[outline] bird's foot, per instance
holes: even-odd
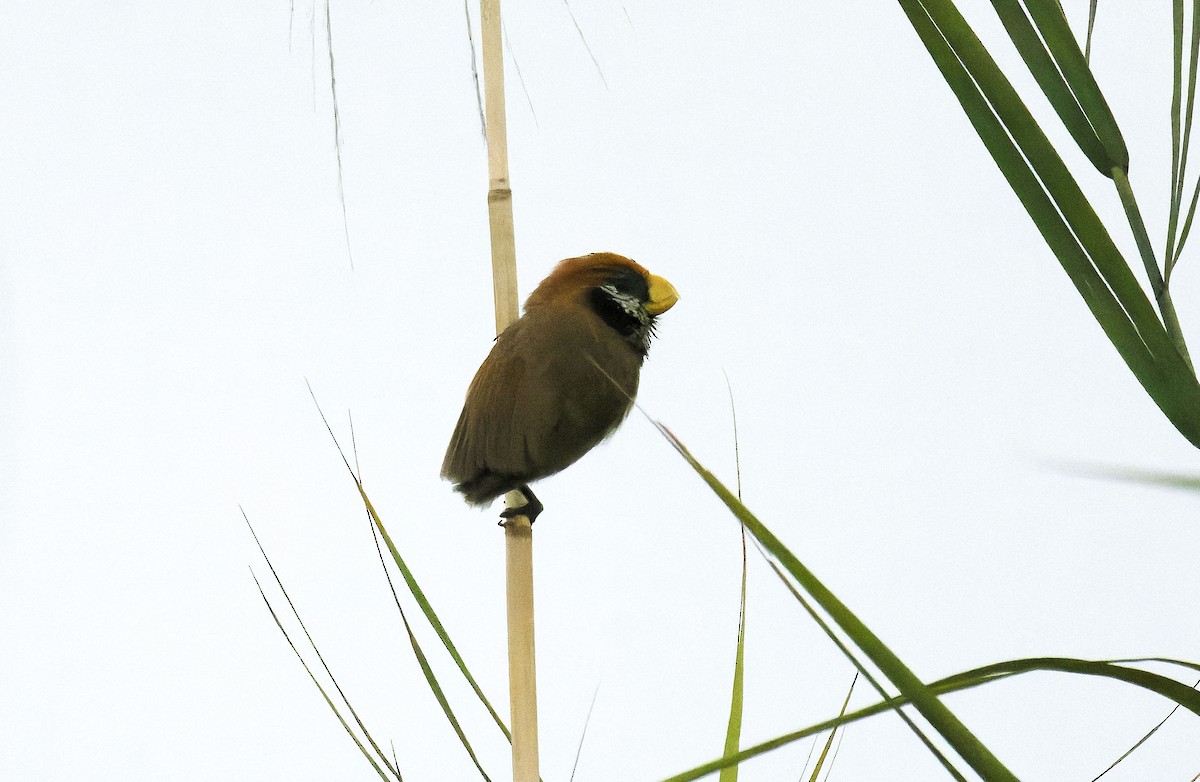
[[[499,522],[501,526],[505,526],[510,519],[519,516],[527,517],[532,525],[543,510],[545,508],[526,484],[516,487],[526,500],[525,504],[517,507],[508,507],[499,514],[504,521]]]

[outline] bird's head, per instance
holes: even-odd
[[[644,358],[647,352],[656,317],[672,307],[679,298],[676,290],[667,280],[651,273],[633,260],[613,253],[602,252],[561,261],[546,279],[530,295],[525,304],[526,311],[548,304],[573,305],[586,307],[617,332]]]

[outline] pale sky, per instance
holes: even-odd
[[[493,321],[486,211],[487,176],[461,4],[334,3],[332,19],[351,268],[338,195],[323,7],[232,3],[9,4],[0,31],[0,443],[0,778],[7,780],[341,780],[377,778],[325,706],[264,609],[248,570],[270,578],[238,511],[244,507],[343,687],[380,741],[393,741],[405,780],[479,779],[420,676],[382,578],[360,502],[306,390],[307,379],[345,445],[350,411],[366,489],[476,677],[507,714],[502,535],[492,512],[470,510],[437,473],[469,380],[491,344]],[[1072,473],[1089,465],[1196,473],[1197,455],[1138,386],[1027,219],[895,3],[574,3],[570,5],[604,76],[602,80],[563,3],[507,6],[509,141],[522,297],[562,258],[605,249],[630,256],[676,285],[682,300],[660,320],[638,401],[723,479],[735,479],[727,375],[736,398],[745,503],[917,673],[929,680],[1011,657],[1200,657],[1199,496]],[[598,692],[575,780],[656,780],[714,758],[722,749],[736,637],[740,548],[735,521],[640,414],[607,443],[536,489],[547,509],[535,527],[542,778],[567,780],[591,699]],[[1046,673],[950,696],[948,704],[1022,780],[1090,780],[1168,713],[1171,703],[1127,686]],[[750,560],[743,743],[749,745],[836,715],[853,671],[752,551]],[[1160,251],[1169,181],[1170,9],[1101,4],[1092,60],[1132,151],[1131,178]],[[853,724],[835,760],[835,781],[945,779],[944,772],[894,715]],[[1200,770],[1200,720],[1182,711],[1106,780],[1187,781]],[[492,779],[509,777],[507,746],[455,673],[432,632],[417,631]],[[1113,189],[1075,153],[1068,157],[1128,258],[1137,257]],[[810,744],[802,742],[744,765],[742,782],[799,779]],[[1196,352],[1200,317],[1194,245],[1173,279],[1180,318]],[[986,34],[997,28],[989,3],[963,3]],[[1071,1],[1067,13],[1080,25],[1087,3]]]

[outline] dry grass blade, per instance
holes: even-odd
[[[569,779],[569,782],[573,782],[579,763],[587,731],[597,698],[599,689],[599,685],[597,685],[587,713],[581,734]]]
[[[329,65],[330,86],[332,102],[332,112],[334,124],[334,136],[337,167],[337,183],[343,221],[344,235],[350,266],[353,271],[354,266],[348,224],[348,215],[345,196],[343,177],[341,126],[339,107],[337,95],[330,4],[330,0],[325,1],[325,16]]]
[[[540,128],[535,109],[521,69],[519,63],[507,34],[507,27],[502,25],[503,36],[505,47],[511,57],[520,85],[536,127]]]
[[[342,689],[324,658],[302,619],[295,605],[251,524],[246,513],[242,509],[242,515],[261,554],[302,631],[326,674],[357,725],[378,757],[394,776],[400,777],[398,770],[389,763]],[[379,770],[374,758],[368,753],[342,716],[314,675],[286,631],[262,589],[261,585],[252,571],[255,582],[277,625],[310,676],[343,725],[370,762]]]
[[[471,55],[470,62],[479,113],[481,135],[485,141],[487,135],[483,99],[480,84],[480,78],[477,63],[471,19],[469,0],[464,0],[464,9],[469,47]]]
[[[1127,750],[1115,760],[1103,771],[1091,780],[1091,782],[1096,782],[1111,771],[1128,757],[1141,746],[1163,726],[1179,709],[1180,705],[1176,704],[1164,718],[1153,727]],[[1200,679],[1193,686],[1193,690],[1200,686]]]
[[[290,637],[262,588],[261,584],[251,569],[252,576],[263,600],[278,628],[281,632],[311,680],[320,692],[323,698],[338,720],[364,756],[383,780],[388,780],[387,776],[364,746],[340,712],[324,688],[317,679]],[[403,782],[397,771],[396,777],[399,782]]]
[[[835,739],[837,735],[844,735],[844,727],[839,725],[830,732],[819,756],[809,782],[816,782]],[[838,716],[840,720],[845,716],[859,673],[856,671]],[[827,780],[832,770],[832,764],[826,775]]]
[[[601,67],[596,57],[587,41],[570,5],[569,0],[563,0],[565,6],[573,24],[583,45],[595,67],[600,78],[606,89],[608,89],[608,84]]]

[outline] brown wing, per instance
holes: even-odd
[[[514,420],[515,432],[524,439],[526,456],[538,478],[566,468],[611,433],[626,415],[637,389],[640,359],[619,336],[590,311],[571,307],[548,307],[531,313],[531,339],[522,341],[522,350],[529,350],[526,360],[529,369]],[[554,326],[534,329],[544,319]]]
[[[454,481],[470,503],[483,504],[507,490],[565,469],[613,431],[627,413],[637,389],[641,360],[620,337],[589,311],[576,307],[543,306],[531,311],[501,335],[473,381],[443,465],[442,475]]]
[[[499,337],[469,386],[465,402],[443,462],[441,476],[455,482],[455,488],[463,492],[471,504],[485,504],[499,494],[519,484],[520,462],[512,446],[512,425],[518,389],[524,384],[525,362],[512,348],[511,339],[522,323],[518,321]]]

